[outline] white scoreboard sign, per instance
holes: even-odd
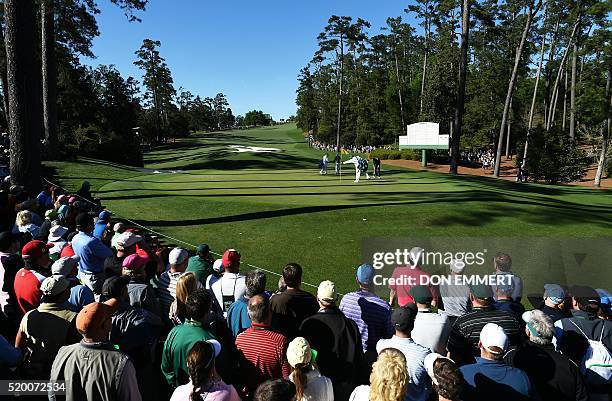
[[[439,135],[439,123],[424,122],[412,124],[407,126],[407,136],[399,136],[399,149],[448,149],[449,143],[449,135]]]

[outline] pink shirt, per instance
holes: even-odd
[[[397,267],[393,272],[392,277],[393,281],[389,283],[389,288],[395,292],[399,306],[404,306],[409,303],[415,303],[409,292],[413,286],[426,285],[427,281],[421,282],[421,276],[426,277],[430,277],[429,274],[421,270],[419,266],[413,268],[409,266],[405,266],[401,267]],[[429,286],[434,298],[437,297],[435,289],[430,285]]]
[[[215,383],[212,387],[208,388],[208,392],[200,391],[200,393],[202,400],[211,401],[241,401],[240,397],[235,389],[232,385],[227,385],[222,381],[220,381]],[[193,390],[193,386],[191,382],[177,387],[171,397],[170,401],[190,401],[190,397]]]

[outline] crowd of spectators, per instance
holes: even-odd
[[[380,148],[389,150],[394,149],[392,145],[379,146],[369,145],[341,145],[341,151],[349,154],[358,153],[366,154]],[[332,153],[336,152],[337,148],[335,144],[329,144],[319,141],[315,140],[311,135],[309,138],[309,146],[315,149]]]
[[[116,218],[93,197],[86,181],[74,195],[49,185],[33,197],[21,187],[3,185],[0,196],[2,215],[0,222],[0,379],[65,381],[65,396],[59,390],[48,393],[49,400],[209,400],[301,401],[554,400],[609,400],[612,377],[612,328],[609,293],[584,286],[545,285],[542,293],[528,296],[533,310],[524,311],[521,278],[513,273],[511,256],[497,253],[491,266],[495,274],[509,277],[504,285],[391,286],[388,300],[375,295],[373,266],[364,263],[355,272],[355,290],[340,298],[334,282],[325,279],[313,295],[302,288],[303,267],[293,262],[284,266],[277,290],[269,291],[269,278],[262,270],[243,271],[240,252],[230,248],[216,261],[209,246],[201,243],[192,255],[184,248],[162,245],[158,239]],[[427,275],[415,258],[409,267],[400,267],[392,274],[395,278]],[[451,263],[448,275],[464,275],[465,264]],[[411,256],[424,250],[415,247]]]

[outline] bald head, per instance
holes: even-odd
[[[270,324],[271,320],[271,312],[269,300],[267,297],[261,294],[257,294],[250,298],[248,304],[248,314],[251,321],[260,324]]]

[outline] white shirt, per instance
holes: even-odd
[[[329,378],[321,375],[319,371],[314,368],[306,373],[307,380],[307,384],[302,398],[295,401],[334,401],[332,382]],[[289,380],[293,382],[293,372],[289,375]]]
[[[415,319],[414,327],[411,333],[411,336],[417,344],[419,344],[433,351],[442,355],[446,355],[446,346],[451,327],[447,314],[434,313],[428,310],[419,310],[419,311]]]
[[[246,291],[246,278],[242,274],[225,272],[221,278],[211,285],[211,289],[219,305],[223,311],[224,317],[226,317],[230,304],[244,296]],[[225,305],[224,302],[224,297],[225,299]]]
[[[362,385],[357,387],[356,387],[352,393],[349,399],[349,401],[369,401],[370,390],[370,386],[368,385]]]

